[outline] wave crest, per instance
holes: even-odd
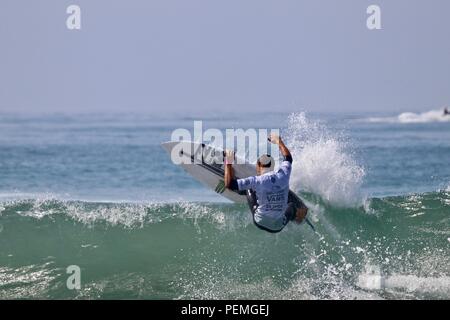
[[[373,117],[365,119],[367,122],[380,123],[398,123],[407,124],[422,123],[445,122],[450,122],[450,115],[444,115],[443,110],[431,110],[426,112],[420,113],[405,112],[398,115],[394,117]]]
[[[332,205],[344,207],[362,206],[364,198],[361,192],[361,187],[365,174],[365,169],[357,163],[349,145],[342,134],[333,134],[323,124],[308,119],[304,113],[298,113],[289,115],[288,122],[288,128],[286,134],[287,141],[295,160],[293,164],[293,173],[291,179],[292,184],[295,189],[317,194]]]

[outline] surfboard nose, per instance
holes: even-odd
[[[172,149],[173,149],[173,147],[179,142],[170,141],[165,142],[161,143],[161,147],[168,153],[170,154]]]

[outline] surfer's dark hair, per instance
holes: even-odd
[[[264,154],[258,158],[257,162],[258,166],[260,166],[264,168],[270,168],[272,166],[272,162],[273,160],[270,154]],[[267,161],[264,161],[265,160]]]

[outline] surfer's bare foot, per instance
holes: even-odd
[[[295,222],[299,224],[303,222],[307,214],[308,210],[307,208],[298,208],[296,214]]]

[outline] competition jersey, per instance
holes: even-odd
[[[291,162],[285,160],[281,163],[280,168],[276,171],[272,171],[259,176],[253,176],[242,179],[237,179],[237,182],[239,191],[250,189],[255,191],[258,205],[254,215],[255,222],[259,225],[274,231],[282,229],[285,224],[285,210],[287,209],[287,205],[289,189],[289,182],[292,166]]]

